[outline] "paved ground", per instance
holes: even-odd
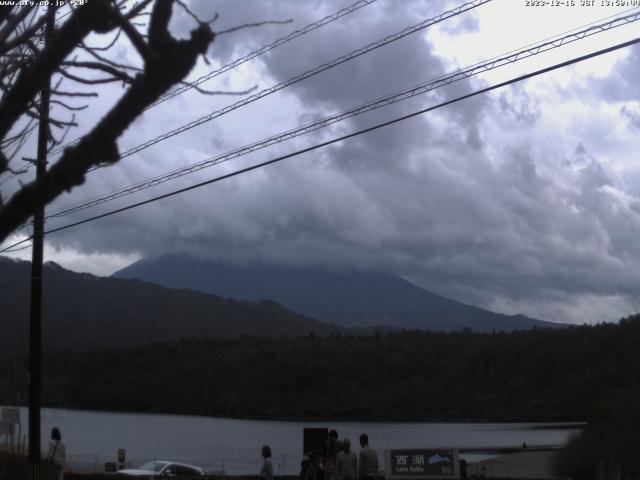
[[[476,475],[488,478],[516,478],[539,479],[550,479],[555,478],[552,474],[550,466],[550,461],[554,451],[543,450],[545,451],[526,451],[510,454],[503,455],[491,459],[469,464],[467,468],[468,476]]]

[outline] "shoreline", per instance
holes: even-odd
[[[520,452],[503,455],[493,458],[467,464],[467,477],[503,478],[534,479],[541,480],[549,480],[557,478],[552,471],[552,462],[553,454],[558,450],[546,449],[527,449]]]
[[[554,429],[580,429],[586,427],[588,421],[584,420],[570,421],[566,420],[532,419],[507,419],[493,420],[489,418],[475,419],[464,418],[460,419],[441,418],[429,419],[409,417],[387,417],[382,419],[374,418],[361,419],[361,418],[333,416],[252,416],[214,415],[194,413],[154,411],[116,410],[89,408],[82,408],[70,406],[55,406],[43,405],[41,409],[46,409],[66,411],[76,411],[89,413],[151,415],[161,415],[202,418],[272,422],[288,422],[329,423],[334,422],[347,423],[391,423],[432,424],[464,424],[473,425],[496,424],[521,424],[525,425],[538,424],[532,428],[537,430]],[[27,410],[28,405],[12,405],[0,404],[0,407],[16,407]]]

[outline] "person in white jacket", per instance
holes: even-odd
[[[60,430],[56,427],[54,427],[51,432],[51,441],[50,441],[47,455],[48,467],[50,470],[48,477],[54,480],[63,480],[63,472],[66,459],[66,448],[61,439],[61,435]]]
[[[351,443],[349,439],[345,438],[342,443],[343,449],[337,456],[337,476],[338,480],[356,480],[357,476],[357,462],[358,462],[356,454],[351,451]]]

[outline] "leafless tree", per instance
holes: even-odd
[[[75,124],[75,111],[88,107],[84,103],[89,97],[98,95],[93,90],[97,84],[122,82],[124,92],[120,99],[80,141],[65,148],[59,159],[49,168],[41,181],[25,184],[4,203],[0,197],[0,242],[26,222],[40,206],[46,205],[63,193],[83,183],[88,171],[97,166],[115,163],[119,158],[117,140],[133,121],[149,106],[175,85],[182,82],[194,66],[199,56],[204,55],[215,36],[209,22],[199,20],[181,0],[142,0],[136,3],[125,0],[78,0],[66,7],[64,16],[61,9],[25,6],[0,6],[0,87],[2,94],[0,101],[0,175],[19,175],[23,170],[24,163],[18,156],[31,133],[37,129],[41,88],[51,83],[51,103],[56,107],[49,123],[49,149],[63,142],[66,134]],[[181,8],[193,18],[195,27],[187,39],[175,39],[168,29],[174,7]],[[114,44],[125,38],[133,45],[140,60],[136,66],[117,62],[107,54]],[[56,16],[55,27],[44,42],[44,29],[49,15]]]

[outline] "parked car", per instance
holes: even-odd
[[[118,474],[140,477],[153,478],[205,475],[203,469],[199,467],[191,465],[167,461],[150,461],[134,469],[125,469],[118,471]]]

